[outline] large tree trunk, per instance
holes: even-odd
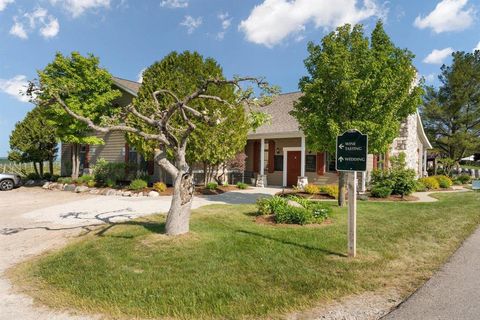
[[[39,164],[39,170],[40,178],[43,179],[44,173],[44,165],[43,161],[40,161]]]
[[[171,206],[167,216],[165,231],[167,235],[177,235],[184,234],[189,232],[189,223],[194,190],[193,181],[193,176],[189,173],[185,173],[180,171],[174,182],[174,192],[171,203]]]
[[[346,203],[345,198],[345,190],[346,176],[345,172],[341,171],[339,172],[338,189],[338,205],[341,207],[345,206]]]
[[[33,167],[35,172],[37,176],[39,176],[39,172],[37,168],[36,162],[33,162]]]
[[[54,165],[53,160],[51,157],[49,160],[49,171],[52,176],[54,175]]]
[[[80,159],[79,157],[80,145],[76,143],[75,142],[72,146],[72,173],[71,178],[74,179],[78,179],[79,175]]]

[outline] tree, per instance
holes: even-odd
[[[76,120],[87,124],[91,129],[105,133],[115,131],[126,132],[129,140],[137,146],[142,153],[154,155],[154,161],[173,177],[174,193],[166,221],[166,233],[171,236],[189,232],[189,221],[194,187],[192,182],[191,165],[187,160],[189,140],[201,126],[216,126],[233,120],[226,116],[230,109],[236,109],[240,106],[251,109],[271,102],[270,94],[277,92],[261,79],[251,77],[226,79],[219,65],[211,58],[205,59],[197,53],[185,52],[181,54],[173,52],[160,61],[155,63],[143,73],[143,82],[136,98],[129,106],[112,108],[116,112],[110,113],[102,108],[93,105],[91,109],[80,103],[76,103],[65,99],[66,94],[59,78],[48,81],[40,82],[38,90],[46,97],[52,97],[56,104],[61,105],[64,111]],[[259,123],[265,116],[257,111],[250,111],[251,123]],[[260,97],[255,100],[253,88],[240,85],[248,82],[257,86],[263,91]],[[83,83],[91,77],[73,70],[78,82]],[[80,94],[82,88],[76,88]],[[206,145],[208,141],[200,141]],[[93,70],[97,75],[98,71]]]
[[[10,137],[10,145],[9,160],[24,163],[33,162],[35,172],[42,178],[44,174],[43,161],[49,161],[49,173],[53,175],[53,161],[55,160],[57,151],[57,141],[55,133],[55,128],[51,126],[42,108],[37,106],[32,111],[28,112],[25,118],[16,124],[14,129]]]
[[[452,54],[453,61],[451,66],[442,65],[439,79],[441,83],[440,88],[427,87],[422,112],[425,123],[425,129],[434,146],[439,152],[447,167],[447,171],[462,158],[473,154],[480,149],[480,50],[474,53],[456,52]]]
[[[91,55],[85,57],[74,51],[70,56],[65,56],[60,53],[56,54],[54,61],[48,65],[45,69],[38,72],[39,83],[30,89],[30,95],[34,89],[39,101],[43,104],[48,104],[47,112],[49,121],[56,128],[56,134],[61,142],[71,144],[72,150],[72,178],[78,178],[80,165],[80,148],[82,144],[101,144],[105,142],[96,136],[86,123],[69,116],[57,99],[61,100],[74,110],[82,110],[83,115],[100,124],[102,117],[108,117],[118,112],[118,107],[113,105],[114,100],[121,96],[120,91],[113,88],[112,77],[108,71],[99,67],[99,59]],[[40,88],[39,91],[33,88]]]
[[[407,50],[396,48],[383,29],[383,23],[379,21],[372,33],[370,41],[364,35],[363,27],[359,24],[352,27],[347,24],[324,37],[320,45],[309,43],[308,48],[309,55],[304,62],[309,75],[300,79],[299,86],[304,94],[291,112],[297,119],[307,139],[307,145],[313,150],[335,152],[336,136],[350,129],[356,129],[369,136],[369,153],[384,153],[398,134],[401,121],[414,112],[421,102],[422,89],[415,84],[416,72],[412,64],[413,54]],[[339,181],[339,205],[343,205],[345,201],[344,191],[345,175],[341,171]]]

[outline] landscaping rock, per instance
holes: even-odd
[[[113,196],[117,195],[117,191],[113,189],[107,189],[106,193],[104,194],[108,196]]]
[[[131,197],[132,196],[132,192],[128,191],[126,191],[122,193],[122,196],[127,197]]]
[[[35,185],[35,181],[33,180],[29,180],[24,184],[27,186],[31,186]]]
[[[148,196],[149,197],[159,197],[159,193],[155,191],[151,191],[147,194]]]
[[[41,187],[44,189],[50,189],[50,184],[51,183],[47,182]]]
[[[90,189],[86,186],[79,186],[75,188],[75,192],[78,193],[82,193],[87,191]]]
[[[287,205],[294,207],[301,208],[303,208],[303,206],[297,202],[292,200],[288,200],[287,203]]]
[[[88,192],[91,194],[99,194],[100,192],[100,190],[93,188],[95,189],[92,189]]]
[[[63,190],[65,191],[69,191],[71,192],[75,191],[76,187],[76,185],[72,184],[68,184],[67,186],[66,184]]]
[[[62,191],[64,190],[65,185],[63,184],[57,184],[54,186],[54,190],[55,189]]]
[[[115,195],[118,196],[122,196],[123,195],[123,191],[121,190],[117,190]]]

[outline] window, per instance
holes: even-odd
[[[333,154],[327,153],[326,161],[327,160],[326,166],[326,170],[329,172],[336,172],[336,163],[335,154]]]
[[[135,148],[134,147],[130,147],[129,149],[129,153],[128,157],[129,163],[133,163],[136,164],[137,162],[137,152]]]
[[[274,171],[283,171],[283,155],[275,155],[274,158]]]
[[[308,172],[316,172],[316,155],[306,155],[305,167],[305,171]]]

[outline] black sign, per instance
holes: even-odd
[[[355,130],[350,130],[341,135],[337,136],[336,155],[336,171],[366,171],[367,167],[368,141],[368,137]]]

